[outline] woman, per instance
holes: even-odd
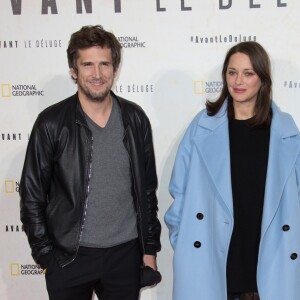
[[[231,48],[226,55],[222,71],[223,87],[221,94],[216,102],[206,102],[206,109],[200,112],[191,123],[179,147],[170,184],[170,193],[175,200],[165,215],[165,221],[170,231],[170,239],[174,252],[174,277],[173,300],[244,300],[248,299],[263,300],[300,300],[300,216],[299,188],[300,172],[300,139],[299,132],[291,116],[280,111],[271,98],[271,81],[269,57],[261,45],[255,42],[242,42]]]

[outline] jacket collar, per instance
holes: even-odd
[[[215,131],[220,125],[223,125],[228,122],[227,111],[227,104],[228,106],[227,100],[226,100],[216,115],[212,117],[213,116],[208,116],[207,113],[205,113],[201,116],[203,117],[199,119],[198,126],[205,128],[211,131]]]
[[[77,93],[73,95],[73,98],[74,104],[76,107],[76,122],[83,125],[88,127],[85,116],[85,114],[80,103],[78,95],[78,91]],[[111,96],[116,100],[121,109],[122,115],[124,118],[124,110],[121,104],[121,98],[116,95],[111,91],[110,92]]]
[[[76,108],[76,123],[83,125],[87,127],[88,127],[85,116],[85,114],[80,103],[78,95],[78,91],[73,97],[74,104]]]

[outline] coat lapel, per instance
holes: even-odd
[[[232,217],[233,215],[233,209],[232,194],[230,170],[230,160],[229,137],[228,128],[227,105],[226,101],[217,115],[212,117],[205,115],[199,120],[197,133],[194,138],[194,141],[198,151],[202,157],[203,161],[207,168],[207,170],[220,196]]]
[[[266,182],[264,204],[261,235],[263,237],[273,218],[279,206],[285,184],[299,154],[299,132],[296,126],[291,119],[291,117],[286,114],[281,113],[278,107],[273,103],[272,108],[273,114],[271,126],[269,153],[268,165]]]

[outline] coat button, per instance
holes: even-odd
[[[199,241],[195,241],[194,244],[195,249],[196,248],[200,248],[201,247],[201,243]]]
[[[205,216],[201,213],[197,213],[197,215],[196,216],[198,220],[202,220],[204,217]]]
[[[285,231],[289,231],[290,227],[289,225],[283,225],[282,230]]]
[[[294,260],[297,259],[297,255],[298,257],[297,253],[292,253],[290,257],[293,261]]]

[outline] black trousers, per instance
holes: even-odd
[[[46,272],[46,284],[50,300],[91,300],[94,290],[100,300],[136,300],[139,298],[140,284],[140,277],[141,255],[139,248],[138,240],[134,240],[114,247],[106,248],[90,248],[80,247],[76,259],[64,268],[59,267],[54,258],[49,262]]]
[[[258,293],[254,292],[252,292],[250,293],[233,294],[228,294],[228,298],[226,299],[231,300],[260,300]]]

